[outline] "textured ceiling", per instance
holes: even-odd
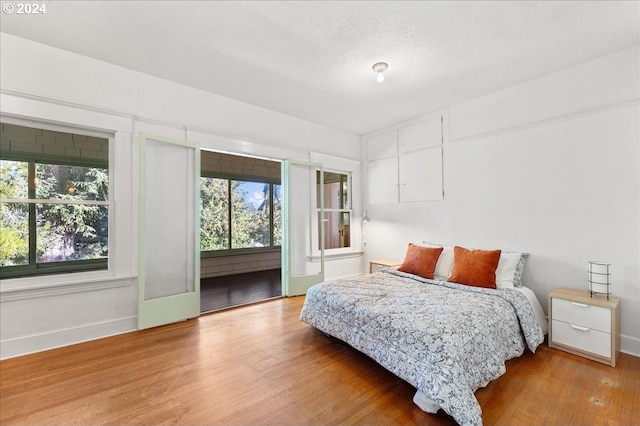
[[[0,14],[1,31],[263,107],[361,135],[426,113],[523,82],[640,43],[640,2],[576,1],[401,2],[369,1],[358,2],[302,1],[279,2],[163,1],[48,1],[46,15]],[[371,66],[378,61],[389,62],[385,83],[377,83]]]

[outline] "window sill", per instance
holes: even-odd
[[[94,274],[87,273],[82,276],[72,277],[65,276],[66,280],[57,280],[51,283],[51,276],[48,280],[38,279],[46,277],[30,278],[20,278],[3,280],[0,286],[0,302],[3,302],[28,299],[59,295],[101,290],[122,287],[126,287],[132,285],[136,277],[132,276],[99,276],[87,277]]]
[[[329,254],[325,252],[324,259],[327,260],[338,260],[343,259],[360,257],[364,255],[364,250],[355,250],[353,251],[338,253]],[[320,262],[320,255],[315,255],[310,257],[311,262]]]
[[[224,250],[210,251],[201,251],[200,254],[201,259],[207,258],[220,257],[224,257],[239,256],[253,254],[278,253],[282,250],[280,246],[274,247],[264,247],[244,248]]]

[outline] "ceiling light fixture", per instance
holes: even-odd
[[[372,66],[372,68],[374,72],[378,73],[377,80],[380,83],[384,81],[384,77],[383,72],[388,68],[388,64],[384,62],[378,62]]]

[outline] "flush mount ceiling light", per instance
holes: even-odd
[[[388,64],[384,62],[378,62],[372,66],[373,71],[377,73],[378,73],[377,80],[380,83],[384,81],[384,74],[383,76],[384,71],[388,68]]]

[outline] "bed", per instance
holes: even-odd
[[[416,388],[414,402],[425,411],[435,413],[441,408],[462,425],[482,425],[481,408],[473,392],[506,372],[505,361],[523,354],[526,347],[533,352],[543,341],[546,330],[546,322],[542,308],[531,290],[522,286],[492,289],[454,283],[404,272],[392,267],[371,274],[319,283],[308,290],[300,316],[301,320],[323,332],[349,344]]]

